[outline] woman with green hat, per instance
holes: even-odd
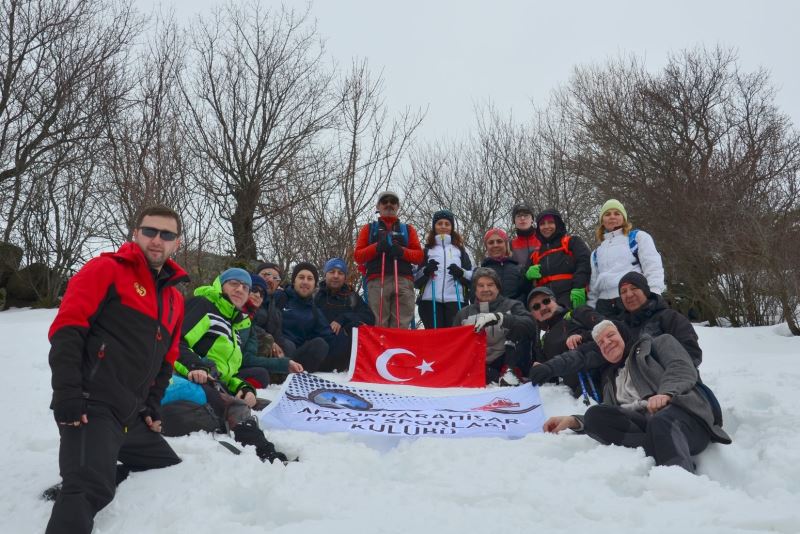
[[[591,277],[587,304],[594,307],[598,312],[608,317],[615,317],[624,311],[620,301],[618,287],[620,279],[629,272],[633,271],[641,273],[646,277],[652,292],[660,294],[665,290],[664,273],[661,257],[650,234],[642,230],[634,229],[628,218],[627,212],[621,202],[615,199],[609,199],[601,208],[596,235],[599,245],[591,254]]]

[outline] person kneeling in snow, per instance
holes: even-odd
[[[654,338],[646,334],[633,342],[626,338],[627,328],[622,324],[604,320],[594,327],[592,334],[607,365],[602,375],[603,404],[590,407],[584,415],[551,417],[544,424],[544,431],[554,433],[567,429],[584,432],[601,443],[644,448],[647,455],[653,457],[658,465],[677,465],[693,473],[696,467],[691,457],[703,451],[711,441],[727,444],[732,440],[721,427],[721,414],[713,393],[703,384],[689,354],[673,336],[664,334]],[[556,376],[573,372],[576,365],[585,366],[595,353],[584,354],[579,351],[569,351],[544,364],[535,366],[531,371],[531,382],[540,384]]]

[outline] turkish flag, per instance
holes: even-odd
[[[485,387],[486,333],[476,334],[472,326],[419,330],[411,330],[365,326],[354,329],[353,349],[350,366],[351,372],[350,380],[359,382],[408,385],[428,387]]]

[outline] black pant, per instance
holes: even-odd
[[[236,376],[241,379],[246,381],[256,389],[264,389],[269,385],[271,381],[269,372],[265,368],[259,367],[250,367],[246,368],[240,368]]]
[[[282,349],[284,350],[285,356],[301,364],[307,372],[312,373],[318,371],[320,366],[328,353],[328,343],[322,338],[318,337],[305,342],[301,346],[297,347],[291,340],[286,339],[280,344]]]
[[[444,328],[453,326],[453,322],[458,311],[458,304],[455,302],[444,302],[446,303],[436,302],[436,328]],[[433,301],[423,300],[418,303],[419,316],[426,329],[430,329],[434,328]]]
[[[702,421],[679,407],[670,405],[651,415],[606,405],[596,405],[588,409],[584,416],[585,430],[587,434],[601,443],[619,445],[632,448],[643,447],[647,455],[653,457],[658,465],[676,465],[694,473],[695,465],[691,456],[698,454],[706,448],[710,441],[709,433]]]
[[[620,298],[618,297],[613,299],[598,299],[594,307],[596,312],[609,319],[618,319],[623,314],[625,310]]]
[[[328,344],[328,352],[326,357],[319,365],[318,370],[325,372],[339,371],[340,372],[348,370],[350,361],[352,346],[352,337],[342,328],[339,332]]]
[[[63,483],[62,488],[54,504],[51,516],[46,530],[47,534],[66,533],[75,534],[92,532],[95,514],[112,501],[115,494],[117,481],[124,479],[128,471],[138,471],[175,465],[181,461],[161,435],[152,431],[138,417],[126,428],[114,417],[107,405],[91,404],[87,408],[88,424],[79,427],[59,426],[61,439],[59,453],[59,465]],[[118,467],[118,460],[122,465]]]

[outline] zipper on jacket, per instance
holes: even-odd
[[[102,342],[100,347],[97,352],[96,357],[97,355],[97,361],[94,365],[90,372],[89,376],[89,380],[93,380],[97,372],[102,361],[105,357],[105,350],[106,346],[105,342]]]

